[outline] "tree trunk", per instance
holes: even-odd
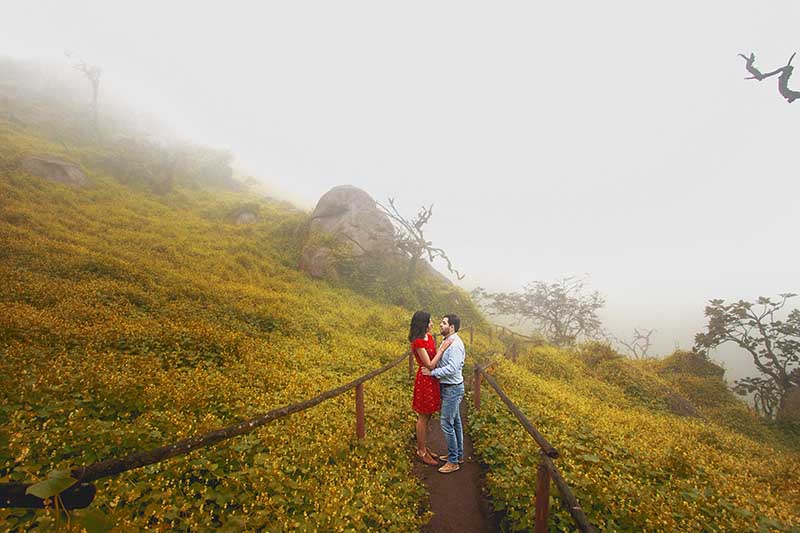
[[[95,133],[99,134],[99,111],[98,107],[99,85],[99,80],[97,81],[92,81],[93,96],[91,114],[92,112],[92,121]]]
[[[406,278],[407,282],[411,287],[415,287],[416,275],[416,270],[417,264],[420,258],[420,254],[416,254],[411,256],[409,263]]]

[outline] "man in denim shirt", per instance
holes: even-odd
[[[464,385],[462,371],[465,359],[465,347],[463,342],[457,334],[460,327],[460,318],[454,314],[448,314],[443,317],[440,326],[440,330],[445,339],[451,342],[449,347],[445,350],[439,363],[435,369],[429,370],[423,367],[421,372],[426,375],[430,375],[438,379],[440,383],[442,404],[440,418],[441,427],[446,439],[448,450],[447,463],[438,469],[440,473],[450,473],[459,469],[459,463],[463,463],[464,458],[463,445],[463,432],[460,414],[460,404],[464,395]]]

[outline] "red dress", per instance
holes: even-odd
[[[436,348],[434,338],[430,335],[426,334],[426,338],[415,339],[412,344],[411,348],[417,362],[418,367],[415,380],[412,407],[415,412],[422,414],[431,414],[440,410],[441,406],[440,386],[438,380],[430,376],[426,376],[421,373],[422,364],[418,355],[416,349],[422,347],[426,350],[430,359],[433,359],[436,354]]]

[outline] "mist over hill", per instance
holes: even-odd
[[[0,482],[44,480],[50,472],[112,458],[218,428],[331,389],[399,357],[407,348],[409,315],[420,306],[438,315],[455,310],[476,333],[468,348],[468,365],[495,360],[494,375],[563,452],[563,468],[593,523],[608,531],[695,530],[713,523],[723,530],[797,530],[800,511],[798,439],[795,430],[757,418],[725,385],[720,367],[698,354],[679,351],[660,361],[630,361],[605,343],[557,347],[535,338],[521,347],[512,336],[486,333],[489,321],[465,292],[430,276],[409,287],[404,272],[379,263],[343,270],[340,279],[314,279],[297,268],[309,225],[309,213],[263,193],[237,171],[231,153],[177,139],[102,107],[98,129],[87,118],[86,92],[76,82],[42,81],[43,71],[13,62],[0,62],[0,329],[0,372],[5,376],[0,413]],[[368,440],[352,439],[352,398],[340,397],[219,446],[100,481],[93,509],[74,512],[75,521],[120,528],[314,530],[417,530],[429,518],[424,489],[411,470],[410,446],[414,417],[410,407],[411,384],[404,371],[394,371],[366,385]],[[508,529],[528,530],[537,450],[492,396],[470,422],[493,503]],[[26,170],[22,160],[43,155],[59,159],[84,171],[87,180],[79,185],[54,181]],[[4,508],[0,517],[6,529],[55,528],[53,512]],[[554,511],[556,524],[566,524],[565,511]]]

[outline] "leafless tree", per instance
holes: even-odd
[[[99,109],[98,106],[100,80],[102,75],[102,68],[96,65],[89,64],[82,60],[78,60],[72,64],[75,69],[83,73],[91,85],[92,91],[92,97],[90,111],[92,125],[97,133],[99,125],[98,118]],[[72,56],[69,52],[65,52],[66,57],[72,60]]]
[[[739,54],[746,62],[745,68],[752,75],[744,79],[754,79],[758,81],[762,81],[773,76],[778,75],[778,90],[782,97],[786,99],[788,103],[792,103],[796,99],[800,98],[800,91],[794,91],[788,87],[789,80],[793,72],[793,66],[790,64],[797,53],[793,53],[786,65],[767,73],[763,73],[755,65],[755,53],[750,53],[750,55]]]
[[[466,276],[454,268],[450,259],[442,248],[434,247],[431,241],[427,240],[424,235],[424,227],[429,221],[432,215],[433,203],[428,207],[422,206],[415,219],[408,219],[400,213],[393,198],[388,198],[389,208],[376,201],[377,206],[389,217],[395,227],[395,239],[398,246],[409,258],[407,274],[407,281],[411,284],[415,284],[418,261],[425,255],[431,263],[437,258],[443,259],[446,263],[448,270],[461,280]]]
[[[634,328],[634,332],[632,338],[629,340],[624,340],[614,336],[613,340],[620,345],[635,359],[647,359],[649,356],[648,352],[652,345],[651,338],[652,334],[657,331],[654,329],[644,329]]]

